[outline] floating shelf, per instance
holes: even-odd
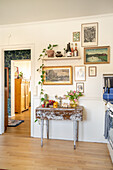
[[[76,59],[74,60],[81,59],[81,57],[79,56],[75,57],[59,57],[47,58],[48,57],[41,59],[45,61],[54,60],[72,60]]]

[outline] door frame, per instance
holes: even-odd
[[[34,44],[29,44],[25,45],[14,45],[4,46],[0,46],[1,55],[0,58],[0,85],[1,83],[0,90],[0,134],[3,134],[4,132],[4,103],[5,105],[4,101],[5,97],[4,96],[4,83],[5,79],[4,78],[4,66],[5,68],[4,61],[4,57],[5,59],[4,53],[5,51],[18,50],[25,50],[30,49],[31,51],[31,137],[35,136],[34,135],[34,116],[33,111],[34,111],[33,107],[34,105],[33,100],[34,102],[33,97],[33,89],[35,77],[34,74],[35,76],[35,68],[34,70],[35,66],[35,62],[34,59],[35,61],[34,52]]]

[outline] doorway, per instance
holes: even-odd
[[[15,135],[19,134],[19,136],[21,135],[25,137],[28,136],[30,136],[30,119],[31,111],[30,107],[31,105],[30,100],[31,92],[30,88],[31,80],[30,81],[31,75],[31,71],[29,72],[28,70],[31,70],[31,61],[30,62],[31,56],[31,50],[29,49],[25,50],[12,50],[4,51],[4,56],[5,78],[5,121],[5,125],[6,133],[9,132],[11,132],[9,133]],[[8,115],[8,121],[9,126],[12,124],[19,123],[17,122],[23,120],[23,123],[17,127],[9,127],[7,128],[6,125],[6,115]],[[24,97],[25,101],[24,99],[23,102],[19,102],[21,101],[22,97]],[[22,95],[21,92],[22,92],[21,88],[23,88],[23,93]],[[21,109],[17,111],[17,107]],[[16,76],[17,70],[18,67],[18,73]],[[18,85],[16,86],[15,86],[17,83],[15,82],[18,82]],[[6,90],[6,86],[7,88],[7,93]],[[19,96],[20,93],[22,96]],[[19,84],[20,86],[20,88],[18,86]],[[16,93],[17,91],[18,93],[18,94]],[[23,96],[24,95],[25,93],[25,96]],[[6,105],[7,102],[7,107]]]

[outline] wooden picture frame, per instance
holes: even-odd
[[[5,86],[7,89],[7,93],[9,99],[9,68],[7,67],[5,67]]]
[[[73,32],[73,42],[79,42],[80,40],[80,32]]]
[[[99,47],[92,47],[84,48],[84,64],[106,64],[110,63],[110,46],[101,46]]]
[[[73,81],[72,66],[45,66],[47,67],[43,67],[43,71],[45,71],[44,76],[44,80],[43,84],[46,85],[72,85]]]
[[[86,81],[86,66],[80,65],[79,66],[75,66],[74,69],[75,82],[76,81]]]
[[[79,82],[81,83],[76,83],[76,89],[77,93],[78,91],[82,93],[84,93],[84,83]]]
[[[97,46],[98,44],[98,23],[96,22],[92,23],[86,23],[81,25],[81,45],[82,47],[91,46]]]
[[[88,73],[89,77],[96,77],[97,75],[97,67],[95,66],[92,66],[88,67]]]

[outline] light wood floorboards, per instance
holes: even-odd
[[[16,115],[16,119],[23,119],[26,121],[17,127],[12,128],[8,128],[7,132],[3,135],[0,135],[0,168],[5,168],[9,170],[113,170],[113,166],[111,162],[108,150],[106,144],[93,143],[83,142],[78,142],[77,145],[77,149],[73,151],[73,141],[54,140],[50,140],[44,139],[44,145],[42,149],[40,146],[41,142],[40,139],[34,138],[30,138],[30,122],[29,117],[30,113],[31,112],[27,111],[23,113]]]

